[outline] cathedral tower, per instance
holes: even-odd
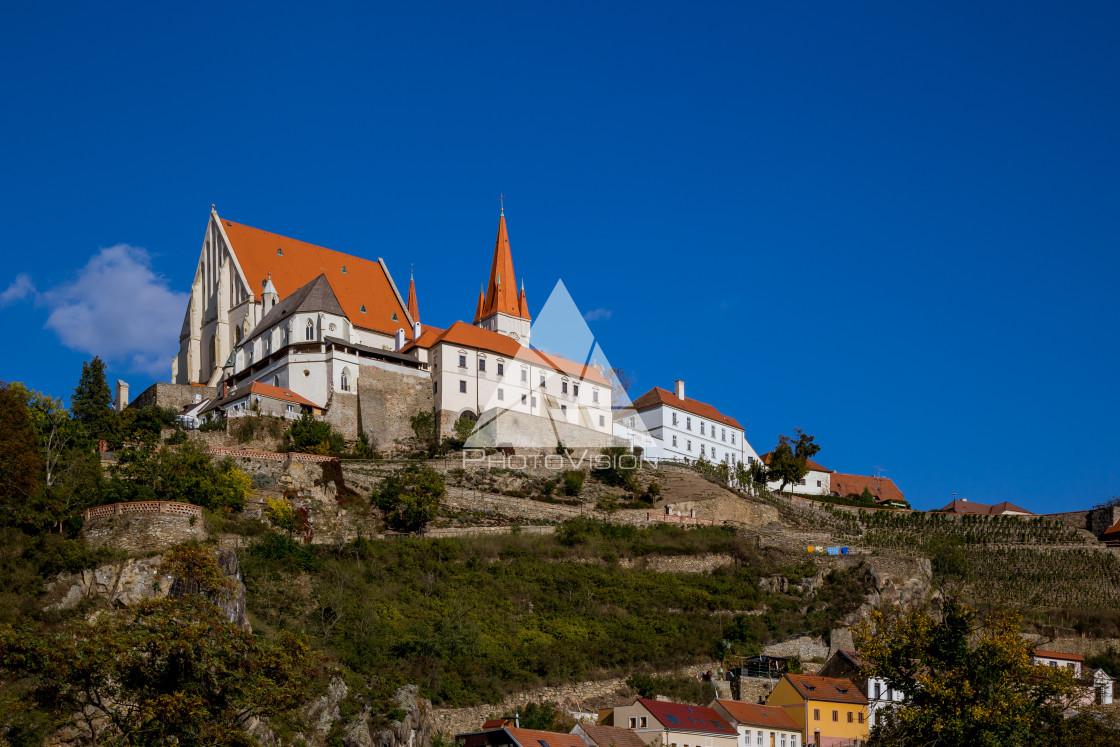
[[[480,294],[479,303],[474,322],[476,326],[508,336],[525,346],[529,345],[530,321],[523,283],[519,295],[514,271],[510,246],[503,209],[500,214],[498,230],[489,281],[485,293]]]

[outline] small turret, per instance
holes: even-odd
[[[262,306],[262,315],[272,309],[278,302],[278,293],[271,279],[271,272],[269,274],[261,294]]]

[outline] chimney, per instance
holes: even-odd
[[[675,395],[678,399],[683,400],[685,399],[685,384],[683,380],[675,380]]]
[[[116,383],[115,410],[120,413],[129,405],[129,387],[128,383],[122,380],[118,379]]]
[[[395,351],[399,352],[402,348],[404,346],[405,334],[403,329],[399,328],[395,334]]]
[[[414,322],[413,327],[413,339],[414,341],[420,337],[422,333],[422,325],[418,322]]]
[[[228,382],[223,381],[221,389],[221,397],[224,398],[228,396]]]

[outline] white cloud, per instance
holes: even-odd
[[[0,293],[0,307],[7,306],[22,301],[35,294],[36,290],[30,276],[26,273],[19,273],[7,289]]]
[[[178,351],[178,336],[189,294],[172,291],[167,280],[152,271],[150,257],[144,249],[123,244],[101,249],[80,271],[74,281],[57,286],[41,294],[50,312],[45,326],[55,332],[63,344],[71,349],[100,356],[108,360],[122,362],[134,370],[162,378],[170,373],[170,357]]]
[[[611,318],[612,310],[600,307],[589,311],[584,314],[584,320],[589,321],[606,320]]]

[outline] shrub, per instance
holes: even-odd
[[[621,461],[621,457],[632,454],[627,447],[619,446],[613,446],[602,449],[601,454],[609,459],[609,463],[605,466],[597,466],[593,468],[591,473],[593,477],[609,486],[632,490],[636,484],[635,470],[625,468]]]
[[[584,475],[582,471],[576,470],[568,470],[563,475],[563,494],[572,497],[579,496],[582,491],[584,480]]]
[[[344,440],[341,434],[337,433],[328,422],[316,420],[310,413],[305,412],[289,428],[284,434],[279,447],[282,452],[298,452],[322,455],[336,455],[342,453],[344,446]]]
[[[446,490],[442,475],[431,468],[417,465],[409,465],[383,480],[371,497],[373,504],[383,512],[386,525],[397,531],[408,532],[419,532],[431,521]]]
[[[175,577],[182,581],[189,591],[213,599],[229,599],[237,586],[221,568],[213,551],[195,543],[177,545],[166,553],[160,565],[160,572]]]

